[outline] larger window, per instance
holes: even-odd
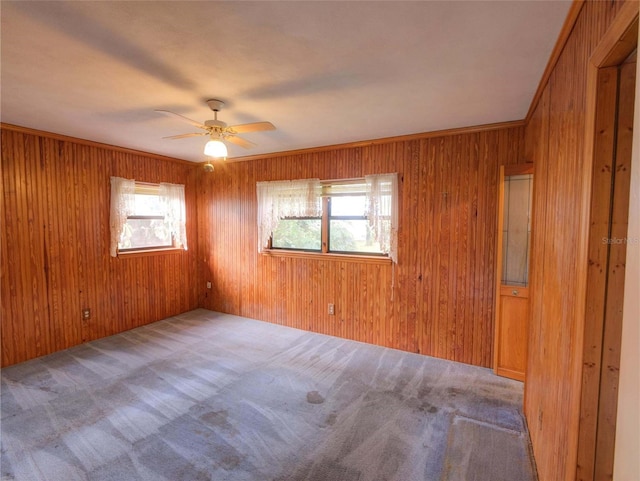
[[[116,177],[111,177],[111,255],[115,257],[119,253],[175,248],[187,249],[185,228],[186,214],[184,202],[184,185],[163,183],[159,184],[149,184]]]
[[[314,179],[298,181],[263,182],[258,184],[260,251],[264,248],[308,251],[312,252],[388,256],[395,260],[397,229],[397,174],[383,174],[353,180],[324,182]]]

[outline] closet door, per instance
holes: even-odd
[[[529,302],[528,280],[531,233],[531,213],[533,180],[532,165],[503,166],[500,172],[499,214],[498,223],[498,247],[496,279],[498,279],[496,291],[496,310],[494,348],[494,370],[496,374],[523,381],[525,377],[527,354]]]

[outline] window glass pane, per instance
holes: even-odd
[[[143,216],[164,216],[161,204],[160,198],[158,195],[142,194],[135,193],[135,215]]]
[[[337,196],[331,197],[331,217],[344,216],[364,216],[365,204],[365,195],[350,196]]]
[[[344,220],[330,219],[329,244],[329,250],[335,252],[381,253],[381,249],[379,243],[374,240],[368,220]]]
[[[320,250],[321,246],[321,219],[282,219],[273,233],[272,242],[272,247],[279,248],[313,250]]]
[[[119,249],[130,249],[160,247],[172,247],[172,238],[170,230],[163,219],[128,219],[118,245]]]
[[[531,213],[531,201],[533,178],[532,174],[508,176],[504,179],[505,192],[504,201],[503,236],[503,265],[502,280],[503,284],[528,286],[528,271],[531,227],[530,223]]]

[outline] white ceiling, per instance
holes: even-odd
[[[230,144],[229,157],[282,151],[513,120],[523,120],[570,6],[571,1],[388,1],[256,1],[91,1],[17,2],[1,1],[1,118],[3,122],[200,162],[206,137],[167,141],[161,137],[198,130],[176,119],[158,114],[153,109],[168,109],[201,122],[214,117],[204,100],[217,97],[227,103],[218,118],[232,124],[266,120],[274,123],[278,130],[243,135],[259,145],[250,151]]]

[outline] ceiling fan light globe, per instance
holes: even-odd
[[[220,158],[225,159],[228,154],[226,146],[222,141],[218,140],[209,140],[206,144],[204,150],[204,154],[207,156],[218,159]]]

